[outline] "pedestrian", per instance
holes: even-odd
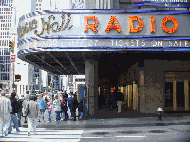
[[[17,104],[18,102],[17,111],[17,118],[19,127],[21,127],[21,123],[22,109],[22,100],[18,98],[20,97],[17,95],[16,94]]]
[[[71,115],[70,116],[71,119],[73,117],[72,110],[70,106],[70,104],[72,100],[72,96],[71,94],[68,98],[68,105],[70,112]]]
[[[80,102],[78,106],[78,110],[80,114],[80,119],[84,118],[83,117],[83,107],[84,109],[83,104],[83,99],[80,99]]]
[[[109,89],[106,89],[105,92],[105,97],[106,105],[106,109],[110,110],[109,109],[109,104],[111,95]]]
[[[67,101],[65,96],[64,95],[63,93],[62,98],[61,105],[62,115],[62,119],[60,120],[65,121],[66,120],[65,113],[66,115],[67,107]]]
[[[65,93],[62,94],[64,94],[67,105],[67,111],[65,113],[65,118],[68,119],[69,118],[68,111],[68,95],[65,90]]]
[[[0,104],[0,137],[3,137],[3,135],[5,136],[9,135],[7,134],[8,132],[8,128],[10,121],[10,112],[12,112],[11,102],[10,99],[5,96],[5,92],[3,91],[1,91]]]
[[[73,121],[76,121],[76,110],[78,107],[78,102],[76,96],[77,95],[72,94],[72,99],[70,103],[70,106],[72,110],[72,114],[74,118]]]
[[[118,89],[117,98],[117,103],[118,109],[118,113],[121,113],[121,109],[122,103],[124,100],[124,96],[120,89]]]
[[[45,122],[44,117],[45,110],[47,109],[47,105],[45,99],[44,100],[42,93],[39,97],[39,100],[37,101],[39,106],[40,111],[42,119],[42,122]],[[38,122],[40,122],[40,117],[38,114]]]
[[[51,106],[50,100],[47,104],[48,106],[47,111],[48,109],[48,122],[51,122],[51,117],[50,117],[52,109],[52,104]]]
[[[25,119],[24,123],[27,123],[26,119],[27,121],[26,117],[27,119],[26,110],[29,100],[29,91],[27,90],[25,95],[24,96],[24,100],[22,104],[23,107],[22,108],[23,116]]]
[[[20,130],[18,128],[18,121],[16,115],[18,109],[17,108],[18,104],[16,98],[16,94],[17,93],[13,92],[12,91],[10,99],[11,103],[12,111],[10,114],[10,121],[8,129],[8,134],[10,134],[12,130],[11,122],[12,123],[13,121],[15,128],[16,126],[16,130],[17,134]]]
[[[39,111],[39,106],[36,100],[37,99],[36,95],[30,95],[30,100],[28,104],[29,111],[28,118],[28,136],[30,136],[31,129],[32,131],[33,129],[33,133],[36,134],[36,127]]]
[[[56,120],[54,121],[60,121],[60,117],[61,107],[61,101],[58,96],[59,95],[55,95],[55,100],[53,101],[55,113],[56,115]]]

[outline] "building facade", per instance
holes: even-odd
[[[175,111],[189,111],[189,94],[188,87],[189,81],[188,76],[190,68],[188,59],[190,43],[190,32],[187,24],[190,19],[189,15],[190,13],[188,9],[184,10],[184,4],[178,4],[174,2],[172,6],[160,5],[151,1],[152,5],[137,1],[101,0],[93,0],[91,1],[71,1],[70,5],[72,9],[51,11],[51,10],[43,11],[43,16],[39,11],[29,17],[21,16],[20,21],[21,27],[18,28],[19,38],[19,48],[18,57],[25,61],[29,60],[45,70],[58,75],[85,75],[85,80],[88,111],[89,115],[95,115],[98,110],[98,88],[110,89],[114,87],[116,89],[120,87],[125,97],[125,104],[131,109],[145,113],[155,113],[159,105],[166,112],[170,110]],[[26,20],[33,22],[32,27],[29,32],[22,32]],[[79,9],[81,5],[80,2],[83,2],[86,9]],[[173,8],[174,4],[178,9]],[[49,28],[44,28],[45,24]],[[53,17],[55,21],[51,19]]]
[[[11,55],[9,48],[9,42],[14,39],[10,37],[9,34],[9,30],[12,26],[14,23],[14,9],[12,8],[13,2],[12,0],[8,0],[4,1],[1,1],[0,4],[0,18],[1,16],[0,24],[1,28],[0,33],[1,36],[0,41],[0,56],[1,60],[0,65],[1,69],[0,70],[1,71],[0,76],[0,88],[1,88],[7,92],[5,93],[10,93],[10,88],[12,88],[12,78],[11,74],[12,68],[11,70],[10,53]]]

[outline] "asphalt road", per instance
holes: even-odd
[[[48,141],[75,142],[108,142],[124,142],[128,141],[135,142],[139,141],[142,142],[189,142],[190,140],[190,126],[188,125],[173,125],[171,126],[160,126],[138,127],[130,127],[108,128],[97,129],[93,128],[87,128],[75,130],[54,130],[47,128],[37,128],[36,132],[37,136],[32,133],[31,132],[31,136],[27,136],[27,128],[20,127],[20,131],[17,135],[15,129],[14,129],[12,133],[5,137],[1,138],[0,139],[1,142],[4,141],[28,141],[26,142],[33,141]]]

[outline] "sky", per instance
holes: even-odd
[[[13,0],[17,10],[17,19],[18,19],[25,14],[30,13],[31,7],[31,0]],[[68,9],[69,5],[69,1],[71,0],[51,0],[53,4],[53,1],[59,1],[59,2],[58,6],[62,8],[63,9]],[[44,4],[48,4],[47,5],[49,4],[49,0],[44,0],[48,2]]]
[[[31,0],[14,0],[16,8],[17,14],[17,19],[18,19],[22,16],[27,13],[30,13],[31,6],[30,2],[31,4]]]

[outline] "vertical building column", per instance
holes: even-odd
[[[95,115],[98,109],[98,61],[97,61],[93,59],[87,59],[85,62],[85,82],[87,90],[87,106],[88,114],[93,116],[94,115]]]
[[[185,100],[185,111],[189,111],[189,99],[188,86],[188,80],[184,80],[184,86]]]
[[[100,0],[96,0],[96,9],[100,9]]]
[[[139,105],[138,106],[139,108],[138,109],[141,113],[145,113],[146,102],[145,101],[146,99],[144,91],[145,90],[144,87],[144,83],[145,85],[144,80],[144,69],[141,69],[141,71],[139,71],[140,78],[139,79],[139,84],[140,88],[139,89],[140,91],[138,97],[138,101]]]
[[[100,9],[102,9],[104,8],[104,0],[100,0],[100,7],[99,5]]]
[[[132,85],[128,85],[128,108],[131,108],[132,94]]]
[[[176,111],[177,111],[177,92],[176,87],[177,81],[175,79],[173,82],[173,110]]]
[[[108,9],[113,9],[113,0],[108,0]]]
[[[138,96],[138,92],[137,83],[136,85],[134,80],[133,85],[133,110],[137,110],[137,96],[138,98],[137,94]]]

